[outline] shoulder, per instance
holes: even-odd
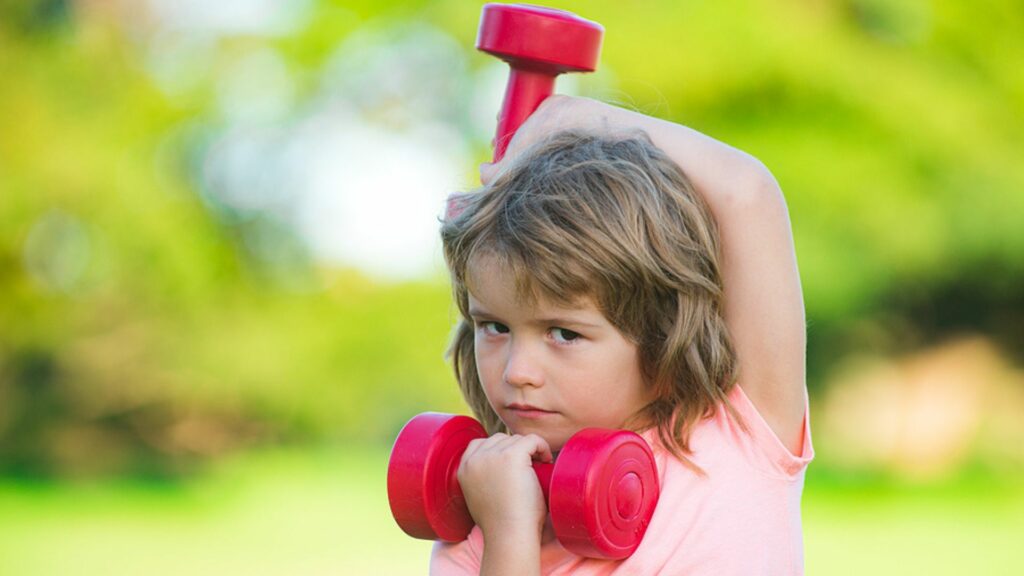
[[[736,383],[726,398],[741,420],[735,421],[723,405],[716,417],[719,427],[727,430],[736,448],[742,456],[764,472],[772,475],[779,474],[787,478],[794,477],[803,472],[809,462],[813,459],[814,453],[811,437],[809,407],[806,395],[802,399],[799,411],[788,416],[799,424],[791,429],[789,437],[784,439],[779,433],[779,423],[772,420],[748,392],[746,387]]]
[[[770,422],[748,394],[746,387],[736,384],[731,388],[724,401],[719,404],[711,417],[701,421],[693,429],[688,441],[691,462],[703,472],[703,475],[671,454],[662,444],[655,429],[643,433],[653,451],[664,493],[681,492],[716,488],[729,484],[734,478],[746,483],[752,467],[765,476],[788,480],[800,475],[814,456],[807,401],[803,401],[803,408],[799,415],[799,432],[797,445],[792,447],[782,440]]]
[[[799,508],[803,483],[799,481],[811,453],[798,458],[789,454],[746,398],[741,388],[730,393],[730,401],[747,425],[746,430],[724,408],[697,426],[692,437],[693,460],[706,474],[697,474],[659,445],[654,450],[661,478],[659,500],[646,537],[637,554],[643,558],[645,569],[636,573],[655,573],[671,566],[670,573],[755,574],[788,573],[801,562]]]

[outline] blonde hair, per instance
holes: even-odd
[[[688,458],[690,435],[697,422],[714,414],[719,401],[743,424],[726,396],[735,384],[737,360],[723,317],[723,291],[719,265],[718,232],[709,209],[677,164],[652,143],[644,131],[634,131],[611,136],[574,130],[555,133],[518,156],[494,181],[477,192],[456,197],[457,214],[444,220],[441,233],[455,300],[462,314],[448,352],[465,401],[490,434],[506,429],[484,395],[475,360],[473,325],[468,312],[469,270],[480,257],[498,258],[515,279],[517,294],[527,303],[540,297],[559,304],[570,304],[582,297],[591,297],[610,323],[638,347],[641,371],[654,399],[626,422],[636,432],[656,427],[660,443],[685,464],[701,472]]]

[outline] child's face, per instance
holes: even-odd
[[[641,372],[638,349],[607,320],[590,299],[581,300],[576,307],[566,308],[541,299],[531,307],[518,300],[512,276],[492,259],[482,259],[472,268],[469,302],[475,333],[475,352],[479,377],[491,406],[513,434],[537,434],[546,440],[555,452],[575,433],[585,427],[621,428],[626,419],[648,403],[650,399]]]

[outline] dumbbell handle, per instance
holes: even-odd
[[[555,466],[554,462],[549,463],[534,461],[532,465],[538,479],[546,505],[550,502],[550,495],[551,479]]]
[[[594,71],[597,63],[604,27],[566,11],[530,5],[488,3],[482,9],[476,45],[479,50],[500,58],[510,64],[510,73],[502,106],[500,110],[495,142],[494,163],[501,160],[512,137],[520,126],[553,91],[557,75],[568,72]]]
[[[554,90],[556,76],[512,66],[499,116],[495,142],[494,162],[500,161],[505,154],[508,144],[520,126]]]
[[[532,466],[537,477],[546,505],[550,500],[550,495],[551,479],[555,466],[554,462],[547,462],[533,461]],[[463,494],[457,476],[458,467],[452,467],[448,481],[450,487],[456,490],[461,497]],[[462,455],[459,455],[459,461],[461,462]]]

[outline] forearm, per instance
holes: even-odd
[[[517,535],[511,532],[498,533],[494,538],[488,538],[485,532],[483,555],[480,576],[540,576],[540,546],[539,537],[531,537],[527,535]]]
[[[744,152],[686,126],[598,102],[599,110],[595,115],[605,129],[626,128],[639,128],[649,135],[653,143],[684,169],[688,178],[709,205],[716,218],[728,217],[728,203],[732,203],[741,197],[748,199],[755,195],[765,196],[769,200],[781,200],[777,185],[770,173],[759,160]]]

